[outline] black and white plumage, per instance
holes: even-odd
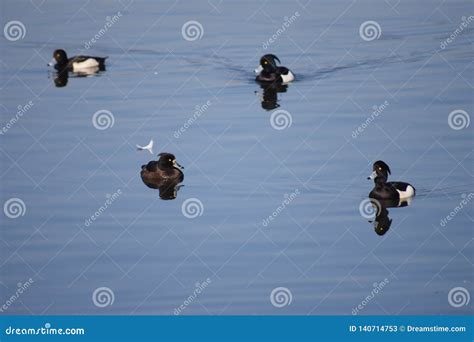
[[[283,66],[278,66],[276,62],[281,63],[278,57],[272,54],[268,54],[261,57],[259,67],[255,69],[256,77],[256,82],[271,83],[287,83],[292,82],[295,78],[294,74],[287,68]]]
[[[105,71],[105,61],[108,57],[79,56],[68,58],[66,53],[63,49],[59,49],[54,51],[53,56],[53,60],[47,65],[52,66],[54,65],[55,69],[62,71],[66,70],[74,72],[80,72],[81,70],[85,70],[96,69],[101,71]]]
[[[391,172],[389,167],[384,161],[378,160],[373,165],[373,173],[367,178],[374,180],[375,185],[374,189],[370,192],[369,197],[376,199],[390,199],[397,200],[410,198],[414,196],[416,191],[414,187],[410,184],[405,182],[387,182],[388,176]]]

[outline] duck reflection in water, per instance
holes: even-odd
[[[261,97],[261,105],[263,109],[268,110],[272,110],[279,107],[278,100],[278,93],[282,93],[286,92],[288,87],[286,84],[276,83],[260,83],[260,88],[261,86],[262,91],[261,93],[256,91],[256,94],[259,94]]]
[[[55,72],[53,74],[54,83],[56,87],[65,87],[68,83],[69,77],[73,78],[88,77],[99,75],[103,71],[105,71],[105,66],[101,68],[97,67],[93,67],[80,70],[82,71],[73,72],[66,69],[59,69]]]
[[[176,161],[175,155],[168,153],[160,153],[158,161],[151,161],[147,164],[141,166],[140,176],[144,184],[153,189],[158,189],[160,198],[164,200],[171,200],[176,198],[178,191],[183,186],[178,184],[184,180],[184,175],[181,169],[185,169]]]
[[[411,198],[407,199],[397,200],[392,199],[380,200],[370,198],[371,203],[376,211],[376,215],[374,220],[368,222],[373,223],[376,234],[380,236],[384,235],[390,228],[392,220],[389,216],[389,212],[387,208],[405,207],[411,205]]]

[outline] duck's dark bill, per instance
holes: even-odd
[[[368,180],[372,180],[376,178],[377,174],[374,170],[369,177],[367,177]]]
[[[173,165],[174,163],[175,167],[180,167],[178,168],[184,169],[184,167],[179,164],[175,159],[173,162]]]

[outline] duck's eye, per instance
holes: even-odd
[[[382,167],[377,168],[381,171],[382,171]]]
[[[169,159],[169,161],[172,161],[172,159]]]
[[[266,61],[262,62],[265,64],[268,64],[268,62]]]

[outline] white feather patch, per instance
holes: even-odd
[[[415,195],[415,191],[413,187],[410,185],[408,185],[405,191],[397,190],[399,194],[400,199],[404,199],[412,197]]]
[[[283,83],[288,83],[294,80],[295,79],[294,76],[290,70],[287,75],[283,75],[283,73],[281,76]]]
[[[99,66],[99,62],[96,59],[90,58],[82,62],[73,62],[73,69],[75,70],[91,68]]]

